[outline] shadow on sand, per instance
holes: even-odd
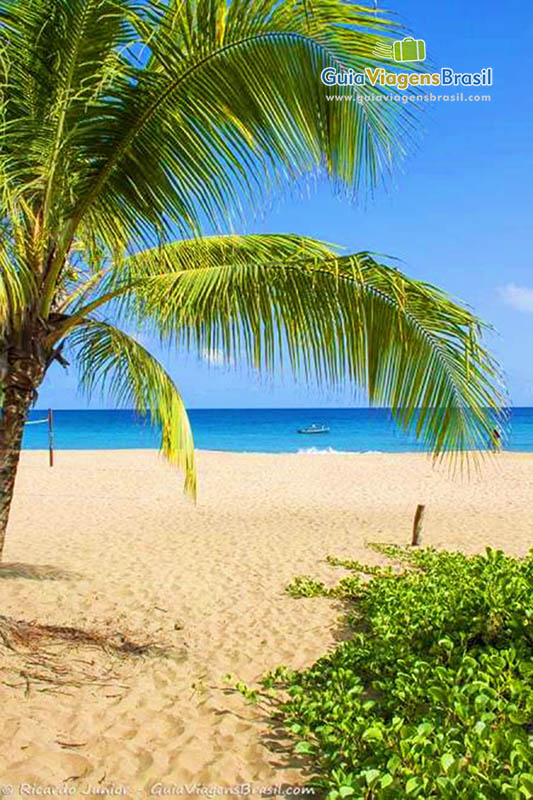
[[[275,770],[294,769],[300,771],[301,783],[278,783],[274,781],[277,796],[304,796],[317,800],[323,800],[325,792],[311,783],[317,774],[308,757],[294,753],[295,740],[289,737],[287,730],[284,726],[280,709],[281,698],[271,696],[259,689],[258,700],[253,706],[255,710],[253,721],[258,727],[259,737],[268,754],[269,765]],[[334,611],[338,613],[331,629],[332,641],[323,656],[335,650],[339,644],[351,638],[359,627],[349,623],[349,613],[354,609],[354,602],[343,599],[334,599],[333,604]],[[250,717],[232,709],[214,709],[214,714],[218,717],[229,715],[247,722],[251,721]],[[213,689],[219,689],[227,696],[241,693],[234,687],[212,686]],[[272,792],[266,787],[263,796],[271,796]],[[327,602],[332,603],[331,599],[327,597]],[[279,684],[277,688],[281,689],[283,685]],[[258,689],[256,684],[253,689]]]

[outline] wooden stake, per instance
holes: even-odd
[[[413,527],[412,540],[411,545],[416,546],[420,545],[421,541],[425,509],[425,505],[420,503],[417,507],[414,519]]]
[[[54,462],[54,438],[53,417],[53,413],[52,409],[48,409],[48,429],[49,451],[49,466],[53,468]]]

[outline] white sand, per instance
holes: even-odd
[[[180,478],[150,451],[57,452],[55,468],[48,469],[45,452],[23,453],[4,560],[24,567],[0,569],[1,613],[42,623],[65,624],[111,633],[121,631],[138,638],[150,636],[174,648],[173,658],[130,658],[120,661],[86,648],[71,649],[63,656],[66,671],[113,669],[115,679],[51,694],[40,681],[19,679],[20,689],[0,683],[0,784],[27,782],[43,786],[67,781],[80,798],[85,785],[128,787],[126,797],[144,797],[158,781],[166,786],[196,783],[229,787],[244,781],[259,786],[304,782],[299,769],[284,767],[282,755],[265,746],[262,715],[239,696],[224,693],[226,672],[249,682],[281,662],[296,667],[308,664],[334,644],[339,632],[339,606],[322,598],[293,600],[282,589],[294,575],[306,573],[331,582],[343,574],[322,561],[328,553],[378,563],[381,557],[364,547],[367,541],[409,543],[415,504],[427,503],[424,543],[473,552],[492,546],[520,555],[533,545],[533,455],[498,455],[480,477],[467,482],[451,480],[445,470],[434,471],[426,458],[419,455],[274,455],[199,453],[200,491],[197,507],[182,497]],[[14,661],[1,661],[0,678],[13,683]],[[38,565],[72,574],[52,581]],[[45,577],[39,580],[8,575],[31,574],[31,568]]]

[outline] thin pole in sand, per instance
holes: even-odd
[[[49,466],[53,468],[54,462],[54,439],[53,416],[53,410],[48,408],[48,431],[49,453]]]
[[[413,526],[412,540],[411,545],[416,546],[420,545],[421,541],[423,527],[425,508],[425,504],[419,504],[416,509]]]

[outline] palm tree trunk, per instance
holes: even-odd
[[[20,455],[20,450],[26,415],[33,401],[35,394],[34,390],[27,387],[21,388],[9,383],[9,379],[5,388],[4,401],[0,419],[0,562],[2,558],[6,531]]]
[[[17,345],[22,342],[28,346],[20,348],[10,342],[4,351],[6,356],[5,371],[3,376],[3,406],[0,417],[0,562],[2,558],[7,525],[20,456],[20,449],[27,412],[37,396],[36,389],[43,379],[46,367],[40,355],[38,339],[30,329],[24,340],[21,336]]]

